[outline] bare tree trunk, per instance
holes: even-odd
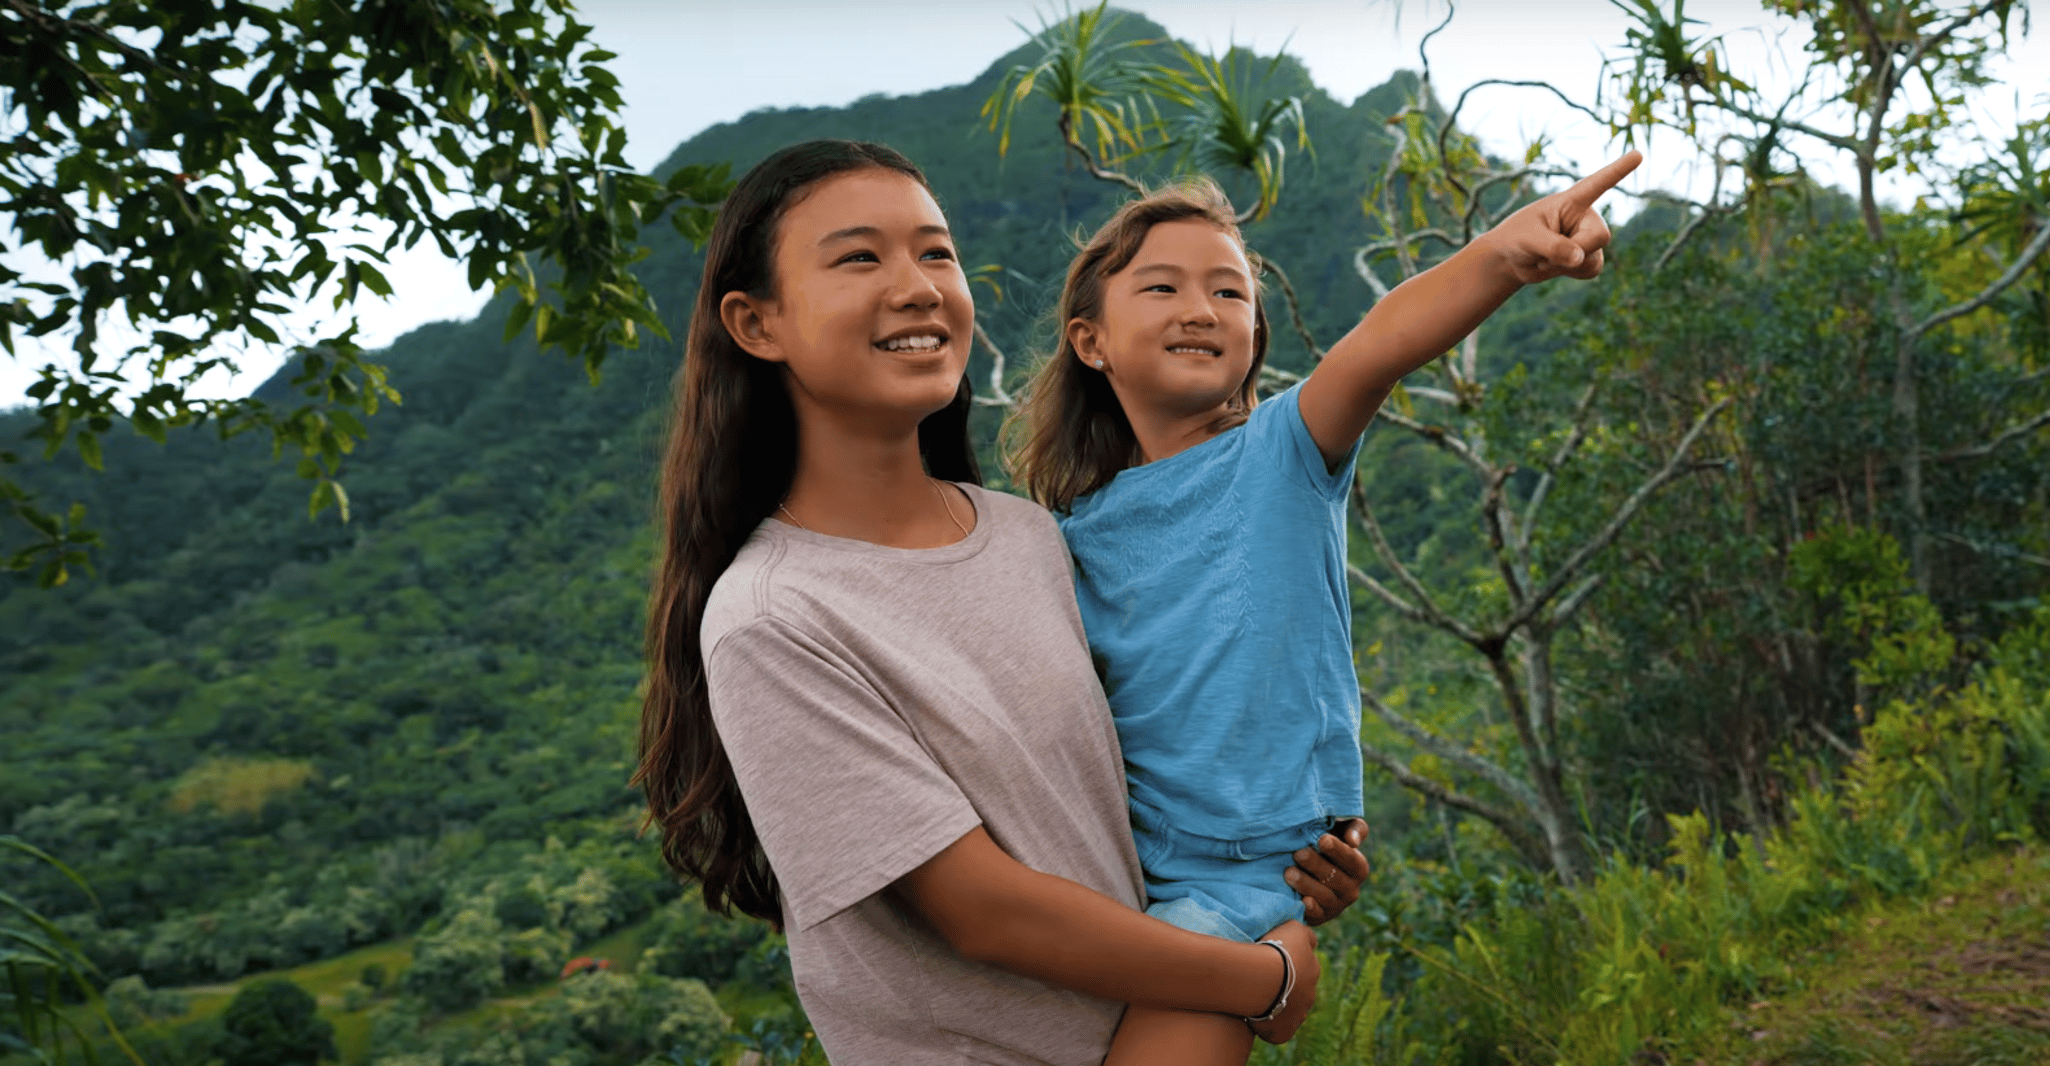
[[[1899,270],[1892,270],[1889,282],[1890,298],[1897,328],[1896,353],[1892,407],[1900,436],[1899,459],[1903,484],[1903,501],[1907,511],[1910,573],[1918,591],[1925,595],[1929,592],[1927,565],[1927,528],[1919,419],[1918,340]]]

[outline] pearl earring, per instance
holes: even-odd
[[[1105,364],[1103,360],[1099,359],[1094,361],[1094,366],[1099,370],[1103,368]]]

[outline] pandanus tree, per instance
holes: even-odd
[[[1988,551],[1931,516],[1928,500],[1929,466],[1981,460],[2050,426],[2050,405],[1994,405],[1969,427],[1941,426],[1946,441],[1933,447],[1923,408],[1928,379],[1949,356],[1941,333],[2018,289],[2031,294],[2006,309],[2010,315],[2042,321],[2050,234],[2050,125],[2039,98],[2027,103],[2013,128],[2002,128],[1984,105],[2004,45],[2027,26],[2028,8],[2011,0],[1776,0],[1767,6],[1805,36],[1808,65],[1800,81],[1776,93],[1732,71],[1721,37],[1698,30],[1677,0],[1669,13],[1655,0],[1618,2],[1634,23],[1613,79],[1617,124],[1677,131],[1737,182],[1696,208],[1697,221],[1730,214],[1783,174],[1804,172],[1826,156],[1849,163],[1872,272],[1884,278],[1891,343],[1891,425],[1884,436],[1897,477],[1911,571],[1921,591],[1930,592],[1931,544],[1940,539],[1973,551]],[[1880,182],[1899,178],[1960,223],[1948,242],[1983,261],[1959,293],[1926,284],[1924,235],[1882,202]],[[2025,399],[2042,368],[2015,364],[2009,395]]]

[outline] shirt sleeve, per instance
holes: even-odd
[[[1263,453],[1278,463],[1285,476],[1302,484],[1325,500],[1342,500],[1350,488],[1354,467],[1364,438],[1356,437],[1334,470],[1327,467],[1324,457],[1301,415],[1299,405],[1300,382],[1255,408],[1247,427],[1255,432]]]
[[[759,620],[724,635],[707,659],[708,690],[715,727],[731,762],[748,812],[781,888],[792,930],[806,929],[875,894],[982,823],[969,801],[919,742],[909,724],[872,685],[818,641],[775,620]]]

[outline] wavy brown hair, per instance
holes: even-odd
[[[663,859],[683,877],[702,883],[704,904],[722,914],[734,909],[781,926],[777,878],[766,860],[711,714],[699,629],[711,591],[751,534],[785,497],[795,475],[798,425],[779,365],[752,357],[729,334],[719,313],[723,296],[736,290],[764,300],[775,297],[774,252],[781,219],[817,183],[839,174],[873,168],[899,172],[930,188],[920,170],[901,154],[881,145],[842,140],[815,140],[784,148],[742,177],[722,207],[707,243],[702,278],[675,387],[669,439],[661,467],[659,502],[665,530],[651,596],[645,651],[648,671],[640,727],[639,764],[631,781],[645,791],[649,822],[661,826]],[[965,374],[953,403],[921,421],[918,442],[929,473],[942,479],[981,483],[967,431],[972,394]]]
[[[1068,334],[1068,325],[1077,318],[1096,322],[1102,313],[1106,279],[1129,266],[1155,224],[1198,218],[1221,227],[1245,250],[1233,209],[1216,183],[1205,177],[1178,182],[1125,204],[1085,243],[1071,264],[1055,314],[1059,336],[1053,351],[1036,369],[1022,401],[1004,427],[1006,465],[1014,481],[1047,509],[1065,513],[1077,497],[1103,487],[1119,472],[1141,462],[1140,448],[1129,420],[1104,374],[1082,363]],[[1260,296],[1257,257],[1247,249],[1247,257],[1254,270],[1254,359],[1217,430],[1243,423],[1256,401],[1255,391],[1268,348],[1269,324]]]

